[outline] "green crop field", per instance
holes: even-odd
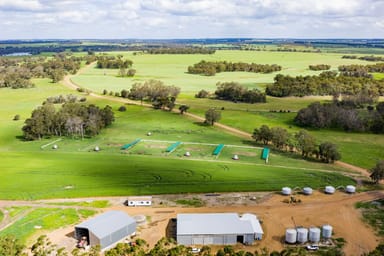
[[[278,190],[283,186],[310,186],[317,188],[330,184],[337,186],[353,183],[351,179],[340,175],[341,167],[302,160],[297,154],[272,152],[268,166],[260,158],[261,149],[254,146],[253,142],[245,140],[177,113],[162,111],[135,105],[126,105],[127,112],[116,111],[122,104],[105,99],[87,98],[87,102],[103,106],[109,104],[115,111],[115,123],[94,138],[78,139],[52,137],[38,141],[26,142],[21,139],[23,121],[30,116],[31,111],[42,103],[47,97],[70,93],[86,97],[59,84],[52,84],[46,79],[35,79],[36,89],[0,89],[0,158],[0,199],[32,199],[65,197],[204,192]],[[261,125],[282,126],[292,134],[300,129],[292,123],[297,111],[314,101],[330,101],[331,97],[269,98],[266,104],[245,104],[206,99],[195,99],[194,94],[201,89],[214,91],[217,81],[237,81],[251,88],[264,88],[265,84],[271,82],[276,74],[234,73],[221,73],[211,77],[187,74],[187,67],[203,59],[213,61],[253,62],[263,64],[277,64],[283,67],[282,73],[293,75],[318,74],[307,69],[309,64],[330,64],[334,70],[338,65],[355,63],[366,64],[366,62],[341,58],[342,54],[322,53],[236,51],[224,50],[211,55],[134,55],[130,52],[119,53],[133,60],[137,75],[133,78],[118,78],[116,70],[97,69],[93,66],[86,67],[80,74],[72,76],[72,80],[81,86],[100,93],[104,89],[111,91],[119,91],[124,88],[129,89],[132,83],[152,79],[159,79],[168,84],[180,86],[183,91],[177,103],[191,106],[190,112],[203,116],[207,108],[214,107],[222,110],[222,118],[220,122],[250,133]],[[344,161],[368,168],[381,158],[384,150],[384,139],[382,135],[348,133],[326,130],[311,130],[319,142],[327,140],[337,143],[341,150]],[[122,146],[139,138],[144,140],[130,149],[121,151]],[[212,155],[216,144],[226,144],[220,155],[216,157]],[[184,142],[171,153],[166,153],[165,149],[177,141]],[[17,113],[22,117],[18,122],[12,120]],[[231,160],[234,154],[239,155],[239,160]],[[183,155],[188,151],[192,154],[189,158]],[[99,152],[93,151],[96,146],[100,148]],[[55,143],[59,149],[51,148]]]
[[[93,66],[89,67],[81,74],[71,78],[77,84],[90,89],[96,92],[101,92],[105,89],[109,91],[119,92],[123,89],[129,89],[134,82],[141,82],[150,79],[158,79],[169,85],[174,85],[180,87],[183,94],[188,94],[195,93],[202,89],[213,91],[216,89],[216,82],[235,81],[245,85],[250,88],[263,88],[265,83],[271,83],[277,73],[293,75],[311,75],[318,74],[320,71],[310,71],[308,66],[312,64],[330,64],[335,71],[339,65],[346,65],[354,63],[361,64],[366,64],[366,62],[360,60],[342,59],[342,54],[325,53],[281,52],[221,50],[211,55],[192,54],[176,55],[163,54],[159,55],[142,54],[134,55],[130,52],[111,53],[114,55],[120,54],[133,61],[133,68],[137,70],[135,77],[131,78],[125,78],[117,77],[118,70],[98,69]],[[219,73],[214,76],[207,76],[188,74],[186,68],[202,60],[211,61],[221,61],[244,62],[262,64],[277,64],[282,66],[282,71],[269,74],[252,73],[242,72],[227,72]]]

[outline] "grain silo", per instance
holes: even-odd
[[[334,194],[335,192],[335,188],[332,186],[326,186],[324,192],[327,194]]]
[[[288,243],[292,244],[296,243],[297,237],[297,233],[296,229],[295,229],[290,228],[286,230],[285,241]]]
[[[306,195],[311,195],[313,192],[312,188],[308,187],[304,187],[302,191],[303,194]]]
[[[287,187],[283,187],[281,193],[284,195],[290,195],[292,191],[291,188]]]
[[[347,185],[345,191],[348,193],[355,193],[356,191],[356,187],[352,185]]]
[[[321,232],[319,228],[315,227],[311,227],[310,229],[309,227],[309,241],[312,242],[316,243],[320,241],[320,234]]]
[[[297,242],[300,243],[306,243],[308,240],[308,229],[306,228],[298,228],[297,231]]]
[[[325,239],[330,239],[332,235],[332,231],[333,229],[331,225],[324,225],[322,228],[322,237]]]

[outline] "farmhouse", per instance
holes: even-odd
[[[75,238],[81,241],[85,240],[88,245],[92,246],[96,245],[100,245],[102,250],[112,245],[128,236],[133,235],[136,231],[136,223],[134,219],[125,213],[121,211],[109,211],[98,216],[92,219],[86,221],[80,224],[75,226]]]
[[[150,196],[138,196],[134,197],[128,197],[127,202],[126,200],[125,205],[130,206],[151,206],[152,204],[152,197]]]
[[[224,245],[235,244],[238,242],[246,244],[251,244],[256,240],[262,239],[263,231],[259,222],[256,216],[252,214],[245,214],[240,217],[237,213],[213,213],[209,214],[177,214],[177,243],[184,245]]]

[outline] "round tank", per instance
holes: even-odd
[[[239,158],[237,154],[235,154],[232,159],[234,160],[238,160]]]
[[[308,229],[304,228],[298,228],[297,231],[297,242],[302,243],[304,243],[308,241]]]
[[[190,152],[188,150],[184,155],[188,157],[191,156]]]
[[[326,186],[324,192],[327,194],[331,194],[335,193],[335,188],[332,186]]]
[[[320,234],[321,232],[319,228],[315,227],[311,227],[310,229],[309,227],[309,241],[312,242],[316,243],[320,241]]]
[[[99,151],[100,149],[97,145],[94,149],[94,151]]]
[[[322,228],[322,234],[323,238],[327,239],[331,238],[332,234],[332,229],[333,229],[331,225],[324,225]]]
[[[352,185],[348,185],[347,187],[346,185],[346,192],[349,193],[355,193],[356,191],[356,187]]]
[[[296,229],[287,229],[286,232],[285,241],[288,243],[292,243],[290,244],[296,243],[297,233]]]
[[[54,144],[52,147],[52,149],[57,149],[58,147],[58,145]]]
[[[303,194],[307,195],[311,195],[313,192],[312,188],[308,187],[304,187],[302,193],[303,191]]]
[[[148,131],[147,136],[151,136],[152,134],[153,133],[149,132]]]
[[[282,190],[281,194],[282,193],[284,195],[290,195],[291,193],[291,188],[287,187],[283,187]]]

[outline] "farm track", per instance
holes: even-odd
[[[146,103],[142,103],[124,98],[120,98],[106,95],[102,95],[89,91],[87,95],[95,98],[102,99],[111,101],[116,102],[127,104],[136,105],[147,107],[152,107],[152,105]],[[217,122],[213,125],[225,131],[237,136],[245,139],[252,140],[252,134],[230,126]],[[66,75],[62,81],[63,85],[70,89],[77,90],[81,87],[75,83],[71,80],[72,77],[82,73],[87,68],[88,68],[96,62],[94,62],[82,68],[74,75]],[[369,171],[363,168],[340,161],[336,161],[335,164],[342,167],[361,174],[362,176],[370,178],[370,174]],[[188,112],[184,112],[184,116],[186,116],[196,121],[203,122],[205,121],[205,118]],[[174,109],[173,112],[177,113],[178,111]],[[383,185],[384,181],[381,182]]]

